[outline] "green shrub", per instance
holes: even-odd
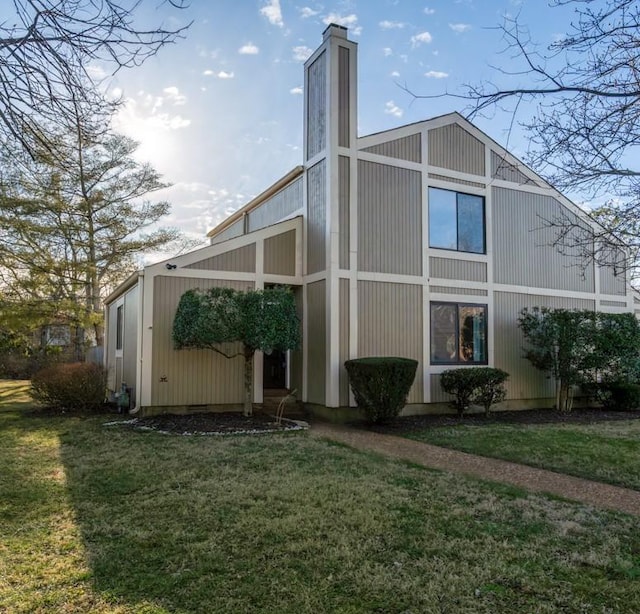
[[[441,375],[440,382],[442,388],[446,393],[455,396],[451,404],[456,410],[460,417],[472,402],[482,405],[488,415],[491,405],[503,400],[506,395],[504,384],[509,374],[499,369],[488,367],[470,367],[444,371]]]
[[[396,417],[405,405],[407,396],[414,380],[418,362],[412,359],[393,357],[369,357],[349,360],[345,363],[351,387],[358,407],[362,409],[368,421],[374,423],[389,421]]]
[[[626,411],[640,408],[640,384],[636,383],[621,381],[609,382],[600,384],[598,388],[598,397],[605,409]]]
[[[107,377],[105,369],[99,365],[87,363],[70,363],[68,364],[61,364],[46,368],[35,374],[32,379],[32,397],[43,405],[66,410],[100,411],[104,403]]]

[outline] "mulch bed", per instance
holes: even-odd
[[[553,409],[543,409],[494,412],[488,417],[483,414],[465,414],[461,419],[454,415],[424,415],[400,417],[394,421],[387,424],[369,425],[362,423],[356,425],[361,428],[365,428],[377,432],[391,434],[428,429],[427,428],[460,425],[517,424],[527,425],[532,424],[548,424],[552,423],[567,424],[589,424],[599,422],[640,419],[640,411],[617,411],[598,409],[575,409],[569,413],[559,412]]]

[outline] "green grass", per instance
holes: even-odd
[[[0,409],[0,611],[13,613],[54,612],[182,613],[241,612],[478,612],[637,612],[640,601],[640,537],[637,518],[605,512],[389,460],[300,434],[221,438],[168,436],[101,425],[106,418],[46,418]]]
[[[508,460],[595,480],[640,490],[640,420],[630,420],[589,424],[506,425],[502,424],[472,425],[461,424],[449,427],[439,427],[405,433],[409,438],[480,455]]]

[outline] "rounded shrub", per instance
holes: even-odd
[[[34,375],[31,382],[33,398],[43,405],[69,411],[99,411],[104,405],[107,377],[105,369],[101,366],[89,363],[67,363],[45,368]]]
[[[506,393],[504,384],[510,374],[500,369],[489,367],[468,367],[463,368],[447,370],[442,373],[440,379],[440,384],[443,390],[454,397],[451,403],[460,417],[464,412],[473,402],[482,406],[488,415],[492,405],[505,399]]]
[[[640,384],[631,382],[617,381],[599,384],[598,396],[606,410],[615,410],[626,411],[640,409]]]
[[[418,364],[416,360],[399,357],[368,357],[349,360],[345,362],[350,384],[358,407],[363,411],[367,420],[372,423],[377,423],[389,421],[396,418],[405,405],[408,394],[415,377]]]

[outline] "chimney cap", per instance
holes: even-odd
[[[339,25],[331,22],[323,32],[323,40],[327,40],[330,36],[334,36],[346,39],[348,29],[344,26]]]

